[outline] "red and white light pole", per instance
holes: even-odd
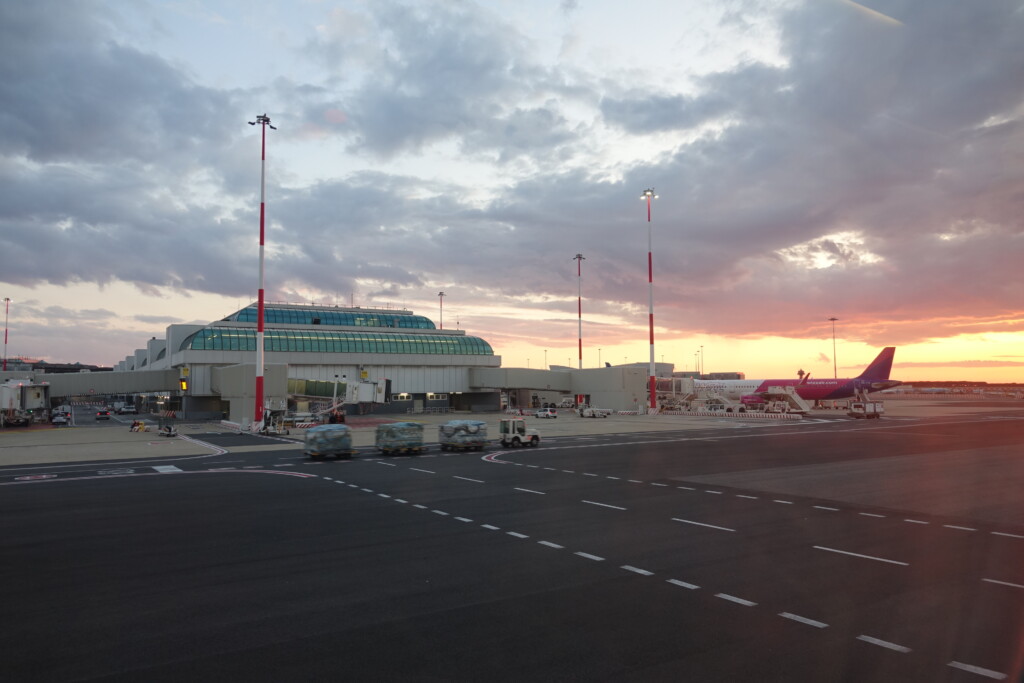
[[[262,125],[261,156],[260,224],[259,239],[259,272],[258,311],[256,349],[255,406],[254,417],[257,424],[262,423],[264,408],[264,272],[265,250],[265,193],[266,129],[268,125],[273,131],[277,128],[271,125],[268,115],[264,114],[256,117],[256,121],[247,122],[251,125]]]
[[[11,300],[8,296],[4,298],[5,306],[5,319],[4,344],[2,370],[7,371],[7,353],[8,331],[8,325],[9,305]]]
[[[439,329],[443,330],[443,297],[445,296],[445,292],[441,291],[438,293],[439,299],[439,322],[440,324]]]
[[[578,269],[578,356],[578,361],[579,369],[582,369],[583,365],[582,342],[581,290],[581,262],[586,259],[580,252],[572,259],[577,261]]]
[[[641,197],[642,200],[646,199],[647,205],[648,239],[648,265],[649,287],[649,335],[650,351],[649,374],[649,407],[654,410],[657,406],[655,363],[654,328],[653,283],[653,269],[651,223],[651,200],[659,197],[654,192],[653,187],[644,191]]]

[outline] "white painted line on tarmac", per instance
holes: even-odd
[[[280,464],[275,464],[272,466],[277,467],[294,467],[297,465],[294,463],[278,463]]]
[[[436,472],[428,470],[410,467],[409,469],[412,470],[421,472],[426,473],[435,474]]]
[[[179,472],[183,471],[178,467],[172,466],[166,465],[168,466],[151,466],[155,471],[161,473],[167,473]]]
[[[619,568],[645,576],[652,576],[653,572],[639,568],[628,565],[624,565]]]
[[[584,476],[588,476],[595,477],[599,476],[599,475],[592,473],[583,473]]]
[[[428,508],[424,505],[420,504],[413,504],[413,507],[415,507],[419,509],[426,509]]]
[[[813,548],[831,552],[841,554],[877,561],[904,566],[909,566],[909,563],[883,558],[856,553],[836,549],[815,545]]]
[[[491,530],[500,530],[500,527],[495,526],[487,524],[482,524],[481,527],[484,528]]]
[[[1003,532],[998,532],[994,531],[989,533],[993,535],[1008,537],[1013,538],[1024,539],[1024,535],[1021,535]]]
[[[910,523],[925,525],[929,525],[929,522],[925,521],[906,518],[903,521]]]
[[[681,489],[685,490],[696,491],[697,489],[693,487],[685,486],[677,486],[677,489]]]
[[[607,479],[616,480],[620,480],[620,478],[619,477],[611,476],[606,476]]]
[[[521,533],[509,531],[510,532],[506,532],[508,536],[509,535],[517,538],[524,539],[529,538],[529,536]]]
[[[639,480],[628,479],[627,481],[631,483],[636,483],[640,484],[645,483]]]
[[[779,613],[779,616],[818,628],[826,628],[829,624],[786,612]]]
[[[449,516],[449,513],[436,509],[432,509],[431,512],[443,516]]]
[[[783,504],[788,504],[790,505],[795,504],[791,501],[783,500],[779,499],[773,499],[773,502]]]
[[[668,579],[667,582],[677,586],[693,590],[699,589],[699,586],[694,584],[688,583],[680,580],[674,579]]]
[[[453,478],[478,483],[486,483],[482,480],[481,480],[455,475],[453,475]]]
[[[399,503],[406,504],[408,503],[408,501],[404,499],[396,498],[394,500]]]
[[[604,561],[604,558],[598,556],[583,552],[575,552],[576,555],[595,561]]]
[[[380,497],[385,498],[391,498],[391,496],[387,494],[381,493],[376,494]]]
[[[562,471],[566,473],[575,473],[575,471],[571,470],[563,469]]]
[[[715,596],[735,603],[750,607],[758,605],[757,603],[734,596],[727,594],[719,593],[714,595]]]
[[[757,496],[753,496],[741,494],[736,494],[736,498],[737,497],[748,499],[757,500],[758,498]]]
[[[839,509],[838,508],[815,505],[814,504],[813,508],[827,511],[839,511]]]
[[[564,546],[560,545],[547,541],[538,541],[539,544],[556,549],[564,549]]]
[[[580,501],[587,504],[620,510],[625,510],[627,508],[593,501],[585,500]]]
[[[540,495],[547,495],[543,492],[522,488],[516,487],[514,487],[514,490]]]
[[[675,521],[683,523],[716,529],[721,530],[732,532],[736,531],[735,529],[714,525],[688,520],[677,518],[672,518],[672,521]]]
[[[887,516],[885,515],[872,513],[860,512],[859,515],[864,516],[876,518],[884,518]]]
[[[397,467],[397,465],[393,463],[389,463],[381,461],[374,461],[378,464],[386,466]]]
[[[357,484],[348,484],[349,487],[354,488],[359,488]]]
[[[720,495],[724,492],[721,491],[713,490],[706,490],[703,492],[711,494]]]
[[[903,653],[908,653],[912,650],[907,647],[865,635],[861,635],[856,638],[864,642],[865,642]]]
[[[944,524],[943,526],[947,528],[959,530],[970,531],[975,531],[978,529],[967,527],[954,525]]]
[[[461,522],[468,523],[473,522],[473,520],[468,518],[460,517],[454,517],[455,520],[457,520]]]
[[[1007,678],[1006,674],[988,669],[955,661],[950,661],[948,666],[979,675],[998,680],[1003,680]]]
[[[361,487],[360,490],[370,493],[374,493],[374,490],[367,488]]]
[[[652,482],[651,485],[653,486],[662,487],[666,487],[669,485],[662,483]]]
[[[982,581],[1016,588],[1024,589],[1024,585],[1007,582],[993,579],[983,578]]]

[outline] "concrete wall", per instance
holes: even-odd
[[[220,394],[221,399],[230,403],[228,420],[246,425],[253,419],[255,411],[255,365],[250,363],[221,367],[207,368],[197,374],[209,373],[211,391]],[[281,364],[267,364],[264,370],[264,399],[269,400],[271,409],[280,410],[287,408],[287,388],[288,366]]]

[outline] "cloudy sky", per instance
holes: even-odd
[[[17,0],[0,3],[0,298],[11,297],[9,354],[112,365],[175,322],[211,322],[255,300],[258,283],[259,128],[246,124],[265,111],[279,130],[267,132],[267,300],[405,307],[439,320],[438,292],[444,290],[444,324],[488,339],[507,366],[577,363],[577,284],[583,291],[584,366],[647,360],[647,215],[639,194],[652,186],[657,358],[689,370],[703,346],[705,371],[742,370],[750,377],[833,374],[832,316],[840,376],[858,372],[884,345],[897,345],[895,378],[1024,381],[1024,12],[1018,0],[783,0],[561,0],[296,0],[267,2]],[[573,256],[585,255],[580,283]]]

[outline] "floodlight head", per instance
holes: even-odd
[[[645,190],[640,197],[643,201],[643,199],[653,198],[657,198],[657,196],[654,192],[653,187]]]

